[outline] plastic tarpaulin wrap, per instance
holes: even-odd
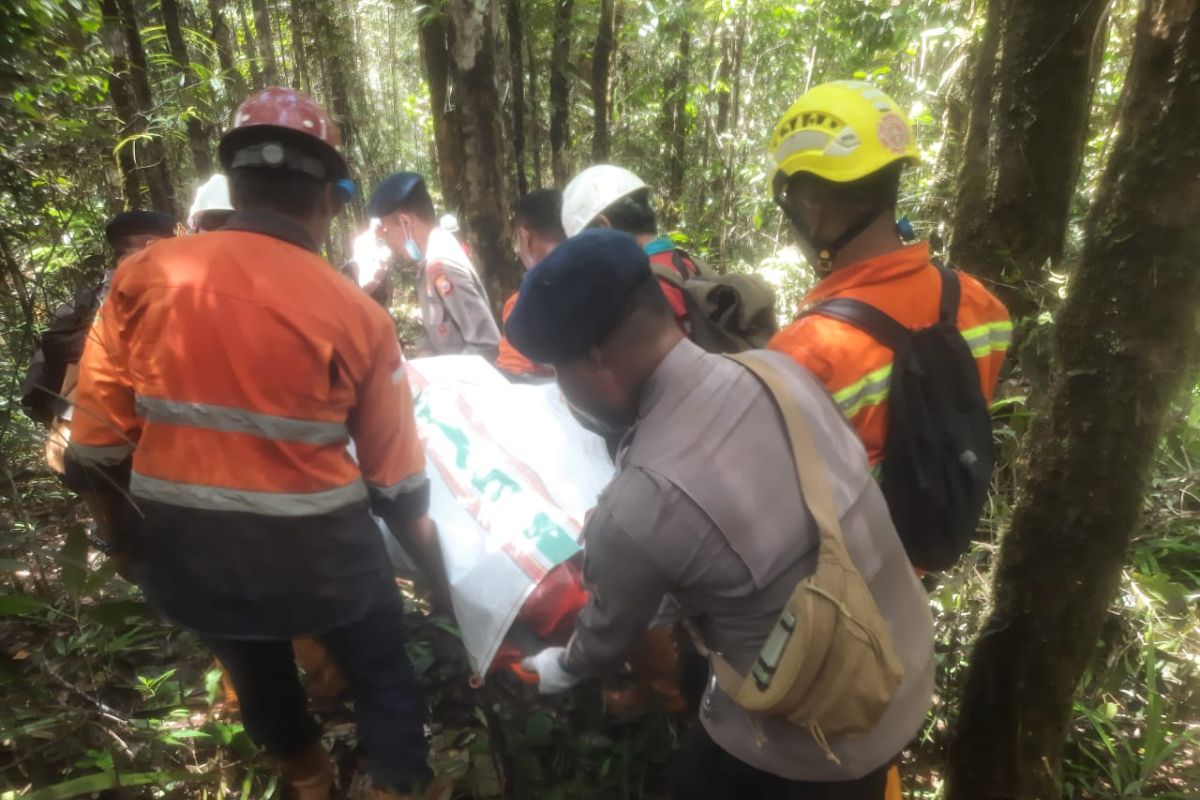
[[[456,617],[466,649],[478,676],[485,675],[527,597],[550,570],[581,552],[580,538],[585,517],[614,473],[602,440],[584,429],[571,416],[555,384],[530,385],[512,384],[479,356],[444,356],[407,361],[418,431],[426,453],[431,489],[431,516],[436,520]]]

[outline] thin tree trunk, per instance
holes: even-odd
[[[231,109],[247,95],[245,82],[234,62],[234,49],[231,33],[225,14],[226,0],[208,0],[208,6],[212,28],[212,37],[216,45],[217,56],[223,75],[223,80],[232,84],[225,90]]]
[[[555,185],[562,187],[569,178],[565,152],[569,142],[569,67],[573,0],[556,0],[549,85],[551,162]]]
[[[676,220],[683,187],[684,161],[686,146],[686,122],[685,109],[688,87],[688,76],[691,34],[687,23],[681,23],[681,32],[673,66],[668,72],[663,84],[662,118],[660,125],[660,133],[666,149],[665,155],[668,166],[667,173],[667,190],[663,212],[668,222]]]
[[[525,101],[523,57],[522,59],[523,41],[521,22],[521,0],[505,0],[511,88],[512,86],[512,135],[515,170],[517,181],[518,195],[523,196],[528,192],[525,151]]]
[[[348,151],[356,142],[358,132],[352,109],[353,81],[355,77],[352,36],[345,19],[343,3],[320,0],[311,5],[314,15],[314,40],[322,43],[320,50],[326,66],[327,83],[325,90],[331,110],[342,131],[344,150]]]
[[[245,11],[243,3],[235,0],[236,7],[242,34],[241,39],[251,78],[251,87],[256,90],[264,87],[259,57],[251,25]]]
[[[262,60],[261,65],[262,74],[265,85],[272,86],[278,84],[278,74],[271,31],[270,16],[267,0],[252,0],[254,20],[254,27],[257,40],[257,48]]]
[[[525,39],[529,81],[528,86],[529,116],[533,157],[534,185],[539,188],[544,186],[542,154],[541,118],[538,100],[537,83],[538,67],[531,39]]]
[[[1047,263],[1057,263],[1063,255],[1071,200],[1074,195],[1087,132],[1091,96],[1092,46],[1105,4],[1097,0],[1072,0],[1050,4],[1039,0],[1008,0],[1006,4],[990,3],[979,62],[951,243],[951,258],[971,271],[1003,284],[1002,295],[1017,315],[1033,311]],[[998,45],[1000,58],[988,57]]]
[[[305,93],[311,93],[311,85],[304,42],[305,30],[299,0],[290,0],[289,7],[291,30],[291,41],[296,74],[299,85]]]
[[[1196,0],[1143,0],[1122,98],[1120,132],[1086,222],[1081,260],[1053,330],[1054,368],[1046,406],[1027,437],[1029,471],[995,570],[991,613],[976,642],[962,693],[961,716],[950,759],[947,800],[1009,799],[1026,800],[1062,797],[1061,758],[1076,686],[1088,664],[1127,557],[1127,547],[1137,524],[1164,417],[1197,353],[1197,325],[1200,320],[1200,272],[1194,263],[1200,248],[1200,153],[1195,134],[1200,128],[1200,6]]]
[[[137,132],[145,134],[144,149],[148,163],[143,168],[145,181],[153,208],[173,216],[176,212],[171,177],[161,136],[149,132],[149,121],[155,108],[151,90],[146,56],[141,39],[139,26],[132,0],[116,0],[127,48],[130,81],[134,101],[137,109]]]
[[[452,63],[463,156],[463,191],[460,199],[466,236],[475,254],[481,275],[495,310],[519,284],[523,271],[514,256],[509,192],[506,180],[506,150],[501,135],[500,99],[496,83],[497,33],[500,22],[499,0],[449,0],[446,7],[453,29]]]
[[[185,96],[193,107],[199,107],[203,105],[197,91],[194,78],[190,69],[190,60],[181,29],[178,4],[177,0],[161,0],[160,5],[165,31],[171,53],[179,71],[184,86]],[[190,148],[198,177],[205,180],[213,171],[212,160],[208,145],[209,135],[197,114],[191,113],[185,123]]]
[[[593,55],[592,92],[594,115],[593,160],[598,163],[609,160],[611,144],[609,130],[609,78],[614,41],[614,0],[600,0],[600,14]]]
[[[117,157],[122,179],[124,199],[128,208],[141,208],[143,188],[134,154],[134,145],[131,138],[139,133],[139,118],[128,79],[130,71],[127,46],[116,0],[102,0],[101,38],[107,51],[111,54],[113,61],[113,73],[109,83],[109,92],[121,126],[119,130],[120,144],[117,150]]]
[[[431,8],[426,10],[419,23],[420,47],[429,89],[438,165],[444,200],[449,207],[460,208],[462,204],[463,180],[463,147],[458,120],[459,108],[451,108],[448,95],[449,91],[451,64],[449,48],[449,27],[443,12]]]

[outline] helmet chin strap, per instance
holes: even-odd
[[[799,234],[805,239],[817,254],[815,269],[819,277],[824,278],[833,272],[835,257],[840,250],[866,230],[886,208],[885,204],[879,203],[867,209],[838,236],[831,242],[819,240],[805,229],[789,204],[783,204],[785,214]]]

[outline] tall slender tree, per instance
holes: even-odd
[[[1047,262],[1059,262],[1064,252],[1070,203],[1076,187],[1087,132],[1092,80],[1096,66],[1093,46],[1105,4],[1096,0],[1066,0],[1052,4],[1036,0],[1011,0],[1007,3],[990,3],[977,68],[958,197],[954,209],[950,255],[956,262],[987,278],[1015,288],[1001,287],[1004,298],[1017,313],[1030,310]]]
[[[253,33],[253,29],[242,3],[235,0],[234,4],[240,24],[240,39],[250,74],[251,88],[260,89],[264,86],[262,75],[261,64]]]
[[[255,33],[257,41],[257,49],[261,58],[261,69],[265,85],[276,85],[278,81],[278,69],[274,49],[270,16],[270,11],[267,0],[252,0]]]
[[[150,130],[150,122],[155,106],[149,79],[149,71],[145,50],[142,43],[139,23],[132,0],[116,0],[128,58],[129,81],[136,110],[136,129],[140,137],[147,162],[143,170],[143,179],[148,190],[151,203],[155,209],[174,215],[176,207],[171,176],[162,136]]]
[[[528,69],[528,115],[533,165],[534,184],[538,187],[544,186],[543,175],[542,146],[542,128],[538,89],[538,65],[531,38],[525,38]]]
[[[500,99],[496,79],[496,65],[498,57],[499,0],[449,0],[446,7],[453,30],[452,56],[456,103],[463,156],[463,189],[460,208],[467,237],[482,268],[481,273],[495,308],[519,285],[522,271],[513,254],[506,151],[501,134]]]
[[[525,103],[523,55],[523,41],[521,21],[521,0],[505,0],[510,74],[512,119],[512,139],[518,194],[523,196],[528,190],[528,181],[526,171],[525,144]]]
[[[160,0],[161,13],[170,50],[180,75],[185,97],[191,106],[185,123],[189,144],[197,174],[201,178],[207,178],[212,172],[212,161],[209,144],[210,135],[199,116],[199,110],[204,104],[197,88],[195,77],[192,73],[188,51],[183,37],[177,0]]]
[[[551,162],[555,184],[561,187],[568,181],[566,153],[569,142],[569,114],[571,25],[573,12],[573,0],[556,0],[549,85]]]
[[[235,65],[233,40],[226,16],[225,8],[228,0],[208,0],[208,7],[212,29],[212,36],[226,89],[225,93],[229,101],[228,106],[233,107],[247,95],[247,88],[243,77]]]
[[[594,129],[592,155],[594,162],[603,162],[609,159],[611,144],[609,133],[609,78],[614,42],[614,0],[600,0],[600,11],[596,38],[593,52],[592,75],[592,93],[594,120]]]
[[[668,220],[676,220],[683,189],[687,132],[686,108],[690,59],[691,33],[688,22],[683,20],[679,27],[678,47],[674,55],[674,63],[667,73],[663,85],[662,114],[660,126],[660,135],[664,143],[667,169],[665,216]]]
[[[449,95],[452,68],[449,37],[450,33],[449,23],[444,10],[427,7],[418,22],[421,55],[425,66],[430,99],[438,166],[444,200],[449,207],[459,208],[462,204],[463,182],[463,148],[458,121],[458,109],[451,106]]]
[[[947,799],[1009,798],[1027,800],[1062,797],[1061,758],[1075,689],[1091,656],[1118,583],[1140,512],[1164,416],[1197,357],[1200,316],[1200,272],[1195,262],[1200,249],[1200,149],[1200,2],[1196,0],[1143,0],[1121,103],[1119,133],[1086,222],[1082,254],[1054,329],[1054,368],[1044,413],[1037,415],[1029,435],[1028,473],[995,569],[991,612],[975,643],[962,695],[960,724],[951,752]]]
[[[113,70],[109,85],[109,93],[120,124],[119,132],[120,142],[117,149],[118,164],[121,174],[126,207],[141,207],[143,186],[135,157],[134,140],[140,132],[139,125],[140,120],[128,81],[130,71],[127,46],[116,0],[102,0],[101,37],[106,49],[112,56]]]
[[[295,80],[305,93],[311,93],[311,85],[305,45],[305,28],[300,3],[296,0],[289,0],[290,39],[293,53]]]

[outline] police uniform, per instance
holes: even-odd
[[[583,535],[589,602],[579,617],[561,665],[574,675],[598,675],[617,669],[669,594],[698,628],[707,645],[747,673],[795,585],[814,571],[819,537],[795,476],[788,436],[770,394],[747,370],[684,339],[661,361],[640,393],[636,422],[622,444],[615,476],[590,516]],[[811,784],[821,784],[822,797],[884,799],[890,765],[922,726],[931,703],[934,675],[931,619],[924,591],[908,565],[881,492],[869,475],[864,448],[818,380],[784,354],[761,352],[783,375],[795,401],[806,415],[823,462],[848,549],[887,622],[904,667],[904,677],[877,728],[859,738],[831,737],[827,743],[841,762],[832,762],[811,734],[780,719],[752,716],[710,681],[701,708],[702,726],[682,748],[673,778],[675,797],[797,796]],[[630,237],[610,231],[594,231],[568,240],[530,273],[506,329],[513,344],[533,360],[553,364],[576,358],[611,328],[630,289],[650,277],[648,261]]]
[[[439,227],[431,229],[424,259],[418,273],[417,291],[426,338],[423,345],[436,355],[477,354],[491,361],[496,361],[501,336],[490,307],[486,291],[466,252],[454,235]]]

